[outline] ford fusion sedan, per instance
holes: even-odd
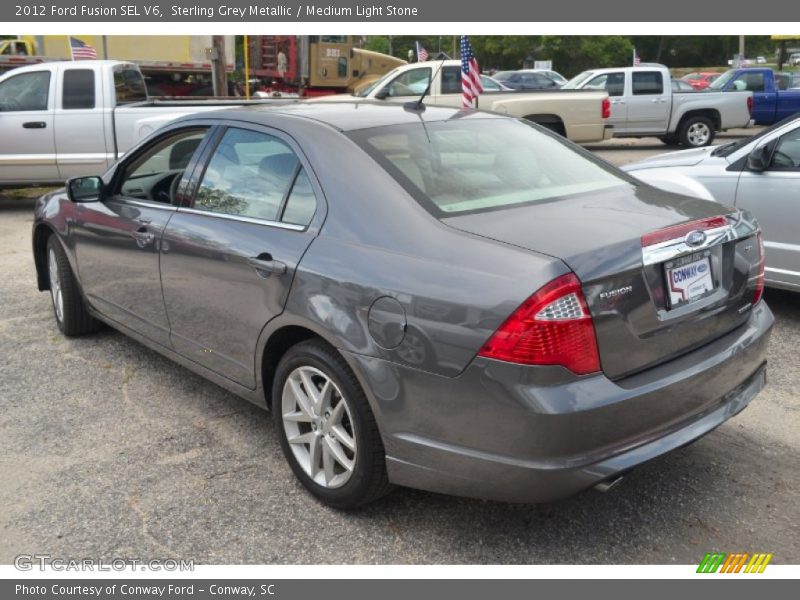
[[[633,175],[659,188],[704,196],[709,195],[720,203],[748,210],[757,218],[763,230],[766,253],[766,285],[800,292],[800,217],[797,210],[798,191],[800,187],[800,118],[790,117],[755,136],[712,148],[669,153],[625,166]],[[687,179],[703,190],[699,193],[687,186]]]
[[[86,334],[106,323],[234,393],[272,411],[283,452],[298,480],[315,496],[334,507],[351,508],[376,499],[397,485],[473,497],[529,502],[552,501],[591,487],[605,488],[634,466],[695,440],[744,409],[765,384],[766,347],[774,318],[762,298],[763,264],[758,226],[749,213],[712,202],[663,192],[635,180],[560,137],[526,121],[470,110],[348,102],[240,108],[181,118],[142,142],[104,175],[70,180],[66,189],[43,196],[36,205],[33,244],[39,289],[49,291],[58,328],[67,336]]]

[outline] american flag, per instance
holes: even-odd
[[[95,49],[90,45],[77,38],[70,37],[70,45],[72,60],[76,60],[97,59],[97,54]]]
[[[633,49],[633,67],[637,67],[641,65],[641,60],[636,51],[635,46]]]
[[[473,108],[473,102],[483,90],[478,63],[475,57],[473,49],[467,36],[461,36],[460,48],[461,54],[462,105],[463,108]]]
[[[428,60],[429,54],[426,49],[417,42],[416,43],[416,53],[418,62],[423,62]]]

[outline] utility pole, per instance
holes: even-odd
[[[740,60],[745,58],[745,36],[740,34],[739,39],[739,52]]]
[[[212,36],[212,45],[211,56],[213,84],[213,92],[215,96],[228,96],[228,91],[226,67],[225,42],[224,36]]]

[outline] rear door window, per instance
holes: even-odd
[[[632,91],[633,95],[658,95],[663,94],[664,90],[662,73],[655,71],[638,72],[634,71],[632,74]]]
[[[74,109],[91,109],[95,108],[95,74],[93,70],[89,69],[66,69],[63,74],[62,104],[62,108],[67,110]]]

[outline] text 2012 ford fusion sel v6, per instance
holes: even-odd
[[[283,450],[295,474],[310,492],[335,507],[354,507],[381,496],[394,484],[460,495],[524,502],[550,501],[614,479],[632,467],[702,436],[744,408],[764,386],[766,347],[774,318],[762,297],[764,263],[759,228],[749,214],[714,203],[658,191],[605,164],[573,144],[528,122],[474,111],[335,103],[241,108],[184,117],[143,141],[102,177],[72,179],[65,190],[46,195],[37,203],[33,241],[39,289],[50,291],[59,328],[67,335],[86,334],[105,322],[233,392],[272,410]]]

